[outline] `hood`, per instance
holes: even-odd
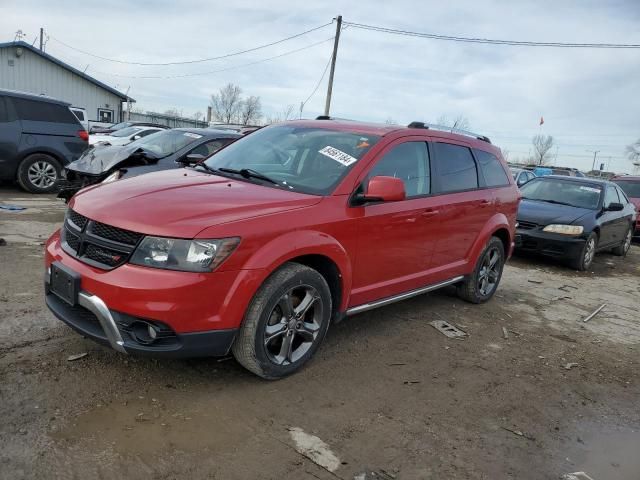
[[[108,172],[129,158],[139,147],[130,145],[122,146],[115,145],[111,146],[102,146],[98,145],[93,148],[86,150],[79,159],[66,166],[66,170],[72,170],[81,174],[100,175]],[[110,138],[106,136],[102,138]]]
[[[207,227],[314,205],[321,201],[322,197],[302,194],[231,179],[189,169],[171,169],[86,188],[74,196],[69,205],[80,214],[103,223],[145,234],[183,238],[192,238]]]
[[[531,222],[541,225],[556,224],[571,224],[586,215],[595,213],[595,210],[571,206],[554,204],[535,200],[522,199],[518,209],[517,220]]]
[[[94,145],[101,142],[107,142],[113,145],[117,144],[122,145],[130,142],[129,137],[116,137],[109,135],[90,135],[89,140],[89,145]]]

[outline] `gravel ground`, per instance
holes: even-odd
[[[0,254],[0,478],[307,479],[556,479],[569,472],[586,471],[594,480],[639,480],[640,472],[639,348],[640,247],[634,245],[626,259],[600,253],[591,272],[578,273],[541,258],[515,258],[507,265],[497,296],[486,305],[470,305],[458,300],[450,288],[350,318],[332,327],[315,360],[299,374],[277,382],[266,382],[246,372],[232,359],[161,361],[121,355],[80,337],[54,318],[45,308],[42,296],[42,243],[61,223],[64,207],[51,196],[30,196],[10,187],[1,187],[0,202],[28,206],[24,212],[0,212],[0,237],[7,241]],[[428,324],[433,319],[445,319],[469,333],[463,340],[447,338]],[[580,321],[604,302],[608,306],[587,324]],[[69,362],[68,356],[85,353],[85,357]]]

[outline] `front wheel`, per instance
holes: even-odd
[[[627,231],[623,241],[620,245],[612,249],[612,254],[619,256],[626,256],[631,246],[632,242],[633,232],[633,228],[630,226]]]
[[[32,193],[49,193],[54,192],[57,188],[61,173],[62,167],[56,159],[46,154],[37,153],[28,156],[19,164],[17,175],[17,180],[19,184],[23,189]]]
[[[314,354],[323,340],[329,325],[332,308],[332,300],[330,290],[324,277],[315,270],[300,264],[290,262],[285,264],[268,278],[255,295],[246,313],[243,324],[232,348],[236,360],[247,369],[265,379],[277,379],[291,374],[300,369]]]
[[[457,288],[458,296],[466,301],[477,304],[486,302],[493,296],[499,284],[503,271],[505,260],[504,246],[501,240],[496,237],[492,237],[485,247],[478,260],[475,268],[472,274],[459,284]]]
[[[577,270],[582,271],[589,269],[594,260],[597,248],[598,238],[597,234],[592,232],[589,236],[585,242],[583,247],[577,257],[571,260],[571,266]]]

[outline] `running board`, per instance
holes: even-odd
[[[435,284],[410,291],[374,302],[361,305],[347,309],[346,315],[349,316],[370,310],[410,298],[425,293],[459,282],[464,279],[464,276],[460,276]]]

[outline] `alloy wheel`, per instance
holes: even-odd
[[[632,239],[633,234],[631,229],[629,229],[625,238],[625,240],[623,246],[623,254],[626,255],[631,247]]]
[[[277,365],[287,365],[294,363],[306,354],[312,346],[319,334],[322,321],[323,309],[319,293],[314,287],[307,285],[298,285],[283,294],[270,314],[265,327],[263,339],[265,350],[270,361]]]
[[[54,185],[57,179],[57,173],[55,168],[51,163],[41,160],[35,162],[28,168],[27,175],[30,183],[35,186],[41,189],[47,189]]]
[[[477,287],[479,292],[482,296],[490,295],[496,287],[500,276],[500,270],[501,266],[500,261],[501,256],[498,248],[493,247],[485,253],[478,275]]]
[[[595,238],[590,238],[587,242],[585,249],[584,258],[584,266],[587,267],[591,264],[594,258],[596,249],[596,243]]]

